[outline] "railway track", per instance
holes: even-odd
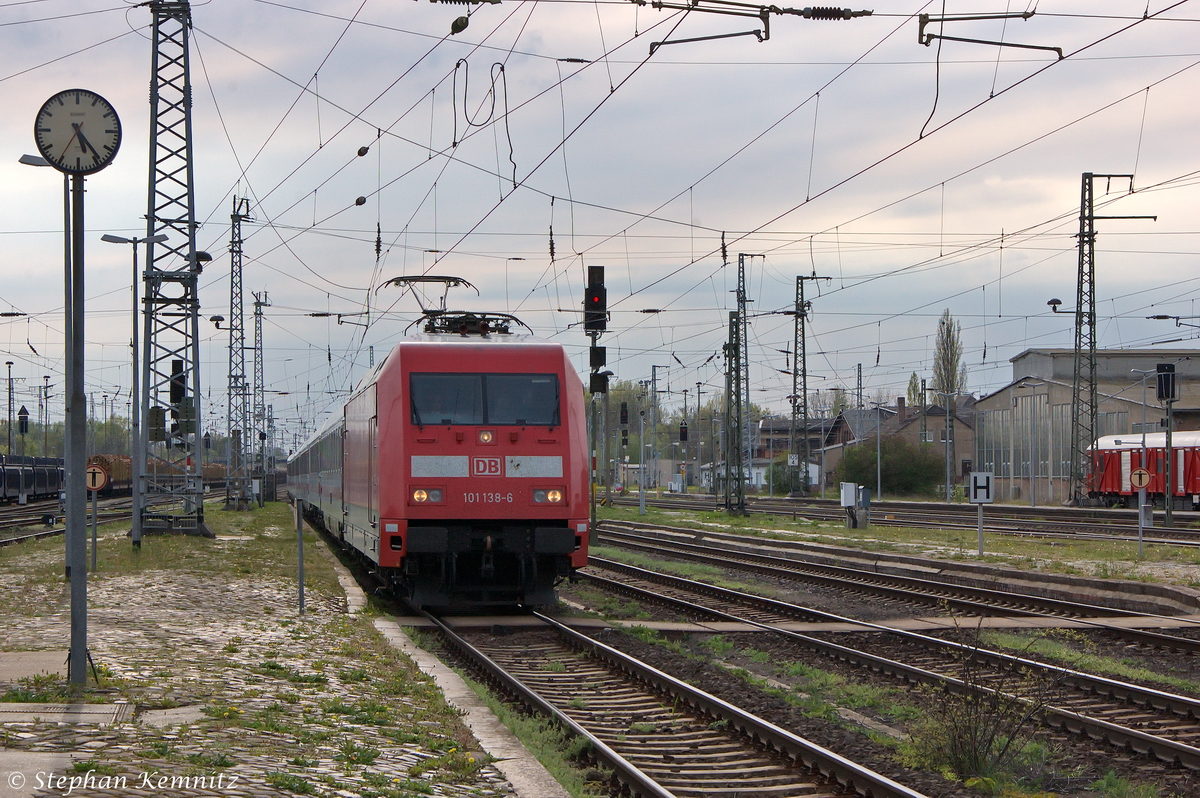
[[[53,516],[55,523],[61,524],[63,520],[57,501],[46,501],[20,509],[36,508],[41,511],[34,515],[11,517],[0,511],[0,535],[6,529],[20,529],[43,523],[43,518],[48,515]],[[132,499],[128,497],[103,500],[98,505],[98,524],[104,524],[131,518]],[[28,534],[0,537],[0,547],[9,546],[64,534],[65,528],[61,526],[50,526],[43,530]],[[223,490],[208,491],[205,495],[206,500],[223,495]],[[156,507],[167,506],[174,502],[169,501],[150,505]],[[88,505],[88,521],[90,525],[90,499]]]
[[[997,691],[1033,705],[1051,696],[1041,708],[1042,719],[1048,725],[1195,770],[1200,770],[1200,749],[1194,745],[1200,738],[1200,699],[1168,693],[1149,686],[1124,682],[972,645],[865,622],[593,557],[584,578],[610,591],[642,601],[667,606],[686,615],[745,624],[769,632],[806,650],[909,683],[933,685],[952,692]],[[779,623],[796,618],[860,626],[865,634],[855,634],[854,646],[779,628]]]
[[[984,532],[990,534],[1057,539],[1129,540],[1137,537],[1136,514],[1131,510],[1087,508],[1024,508],[1005,505],[991,505],[985,514]],[[872,503],[872,518],[876,524],[899,527],[944,529],[974,532],[978,529],[974,506],[966,505],[909,502]],[[752,514],[768,514],[840,523],[845,520],[845,511],[832,500],[815,499],[793,500],[774,498],[747,500],[747,509]],[[1200,546],[1200,513],[1179,511],[1175,514],[1176,526],[1171,529],[1154,527],[1144,531],[1144,542],[1167,545]],[[647,499],[647,507],[695,511],[719,509],[713,497],[687,498],[677,494]],[[639,499],[627,496],[614,499],[614,505],[636,506]]]
[[[539,712],[552,716],[563,726],[587,741],[592,756],[613,773],[614,788],[650,798],[723,798],[752,793],[763,798],[808,795],[832,798],[923,798],[921,794],[569,628],[538,614],[544,628],[499,636],[476,633],[467,638],[432,616],[446,642],[490,683]]]
[[[842,566],[824,565],[787,557],[781,548],[764,554],[733,547],[746,542],[744,537],[714,533],[704,533],[710,544],[695,543],[696,530],[607,521],[600,526],[596,541],[649,554],[699,562],[723,568],[733,567],[788,580],[815,583],[847,592],[882,597],[891,601],[920,602],[968,615],[1014,615],[1084,619],[1091,628],[1106,631],[1137,644],[1200,654],[1200,640],[1142,629],[1130,628],[1090,619],[1113,616],[1146,617],[1147,613],[977,587],[969,587],[917,577],[886,574]],[[646,536],[642,533],[649,529],[665,530],[665,535]],[[771,540],[772,545],[787,545]]]

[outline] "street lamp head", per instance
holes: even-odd
[[[105,233],[101,237],[102,242],[124,244],[133,243],[133,239]]]
[[[186,259],[193,267],[197,274],[203,272],[203,264],[212,261],[212,257],[208,252],[197,250],[193,255],[189,255]]]
[[[210,322],[212,322],[217,329],[221,329],[220,328],[221,323],[225,321],[224,317],[218,314],[210,317]]]
[[[1062,303],[1061,299],[1053,298],[1047,302],[1047,305],[1051,307],[1052,311],[1056,313],[1059,312],[1059,307]]]
[[[23,154],[19,159],[20,164],[41,167],[49,167],[50,163],[43,158],[39,156],[28,154]]]

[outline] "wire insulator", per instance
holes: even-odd
[[[803,18],[822,20],[850,19],[853,12],[848,8],[842,9],[830,7],[805,7],[802,12]]]

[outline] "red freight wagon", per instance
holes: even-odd
[[[1155,502],[1161,502],[1166,492],[1166,434],[1162,432],[1145,434],[1145,449],[1143,453],[1143,434],[1137,433],[1099,437],[1091,451],[1092,469],[1089,486],[1091,494],[1111,505],[1134,507],[1138,490],[1131,486],[1131,473],[1137,469],[1145,469],[1151,474],[1146,495]],[[1172,442],[1174,497],[1178,500],[1186,497],[1194,507],[1200,504],[1200,431],[1183,431],[1173,433]]]

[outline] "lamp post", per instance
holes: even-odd
[[[7,410],[7,454],[12,457],[13,451],[13,431],[12,427],[13,421],[13,384],[12,371],[13,361],[6,361],[5,365],[8,367],[7,384],[8,393]]]
[[[948,392],[936,391],[935,394],[946,398],[945,409],[946,422],[945,439],[945,444],[946,500],[948,504],[952,501],[951,454],[952,438],[953,434],[952,419],[953,406],[956,392]]]
[[[43,439],[42,456],[49,457],[48,442],[48,430],[50,413],[49,402],[49,383],[50,375],[44,375],[44,398],[43,402],[44,412],[44,418],[42,419],[43,427]]]
[[[141,473],[144,467],[144,454],[139,451],[138,442],[140,438],[140,378],[138,366],[139,327],[138,260],[138,244],[161,243],[168,241],[168,236],[162,234],[141,238],[105,234],[100,237],[103,242],[131,245],[133,270],[132,275],[132,301],[131,308],[132,324],[131,347],[132,381],[131,452],[133,465],[132,484],[133,501],[131,538],[134,548],[140,548],[142,535],[142,516],[144,489]]]
[[[882,500],[881,477],[881,436],[882,404],[875,402],[871,402],[876,411],[876,427],[877,449],[876,454],[877,464],[877,476],[876,501]]]
[[[645,464],[646,450],[650,444],[644,444],[645,416],[645,410],[639,410],[639,443],[641,446],[641,453],[639,459],[639,515],[646,515],[645,494],[646,489]]]

